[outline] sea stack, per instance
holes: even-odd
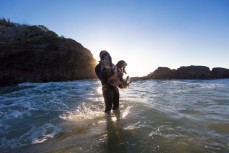
[[[202,66],[196,66],[193,65],[189,66],[183,66],[177,69],[171,69],[167,67],[159,67],[153,72],[142,78],[145,79],[220,79],[229,78],[229,69],[223,68],[213,68],[212,71],[208,68],[210,67]]]
[[[24,25],[13,23],[8,20],[2,19],[0,21],[0,86],[11,85],[24,82],[37,82],[60,81],[66,81],[82,79],[90,79],[95,78],[95,74],[94,69],[96,62],[92,54],[89,50],[85,48],[79,43],[74,40],[58,36],[56,33],[41,25],[36,26]]]

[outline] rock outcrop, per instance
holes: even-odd
[[[21,25],[9,22],[2,18],[0,21],[0,86],[11,85],[23,82],[37,82],[60,81],[65,81],[83,79],[88,79],[95,78],[95,74],[94,69],[96,62],[92,54],[89,50],[85,48],[79,43],[71,39],[67,39],[63,37],[59,37],[57,34],[43,26],[37,26]]]
[[[212,70],[212,74],[214,78],[229,78],[229,69],[221,68],[217,67],[219,68],[213,68]]]
[[[207,67],[205,66],[195,66],[191,65],[193,66],[183,66],[177,69],[175,69],[171,70],[170,68],[166,67],[160,67],[155,70],[155,71],[144,77],[142,78],[145,79],[216,79],[229,78],[229,69],[223,68],[213,68],[212,71]]]

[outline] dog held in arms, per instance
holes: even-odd
[[[126,75],[126,71],[125,69],[127,65],[127,64],[124,60],[120,60],[115,66],[112,62],[112,59],[108,52],[104,50],[100,52],[101,64],[101,70],[104,74],[104,75],[108,77],[108,83],[113,84],[119,87],[120,88],[124,88],[128,87],[131,82],[127,80],[129,79],[129,75],[126,79],[123,79],[124,72]]]
[[[124,60],[120,60],[114,67],[114,73],[113,75],[109,77],[108,81],[109,83],[113,83],[119,87],[120,88],[124,88],[128,87],[131,82],[130,80],[129,82],[129,77],[128,75],[126,79],[123,78],[124,73],[125,74],[126,74],[126,70],[125,69],[127,65],[127,64]]]

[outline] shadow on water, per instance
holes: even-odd
[[[132,133],[129,131],[124,129],[123,126],[123,125],[120,112],[115,112],[117,113],[107,115],[106,118],[106,134],[105,141],[101,144],[100,144],[98,148],[97,148],[99,152],[119,153],[136,152],[136,149],[135,151],[133,150],[131,151],[129,139],[130,140],[132,136]]]

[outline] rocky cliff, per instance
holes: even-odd
[[[19,83],[24,82],[36,82],[59,81],[65,81],[83,79],[88,79],[95,78],[94,68],[96,63],[96,61],[93,57],[92,53],[88,49],[84,48],[81,44],[71,39],[67,39],[63,37],[59,37],[56,33],[41,25],[37,26],[22,25],[13,23],[2,18],[0,21],[0,86],[10,85]]]
[[[193,66],[184,66],[177,69],[175,69],[171,70],[170,68],[166,67],[160,67],[155,70],[155,71],[144,77],[142,78],[145,79],[216,79],[229,78],[229,69],[223,68],[213,68],[212,71],[207,67],[205,66],[195,66],[191,65]]]

